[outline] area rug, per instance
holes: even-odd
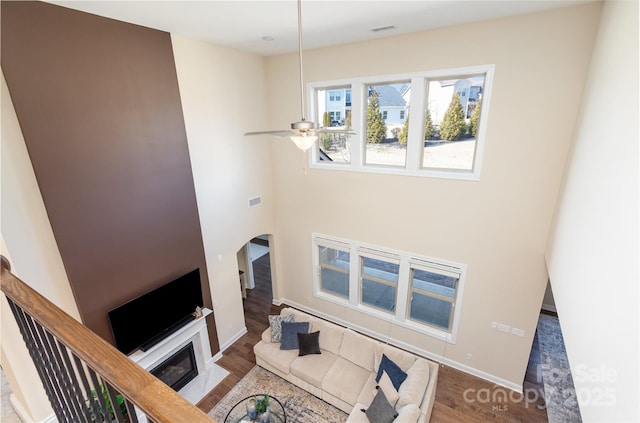
[[[570,367],[565,347],[558,317],[545,314],[541,314],[538,322],[536,334],[539,343],[542,379],[544,384],[544,392],[548,418],[549,423],[581,423],[582,421]]]
[[[253,394],[268,393],[278,399],[284,405],[287,423],[338,423],[345,422],[348,416],[342,411],[272,373],[256,365],[208,414],[218,422],[223,423],[228,412],[242,399]]]

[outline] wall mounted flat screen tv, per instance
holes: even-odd
[[[192,314],[197,307],[203,307],[203,299],[199,268],[136,298],[112,310],[107,314],[117,349],[126,355],[138,349],[145,351],[170,335],[178,329],[194,319]]]

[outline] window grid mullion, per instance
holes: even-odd
[[[407,170],[417,172],[421,167],[424,150],[424,137],[420,136],[424,133],[425,107],[426,89],[425,91],[426,81],[424,77],[414,77],[411,81],[411,94],[409,110],[409,123],[407,143],[407,151],[406,166]]]
[[[335,266],[328,264],[324,263],[320,263],[320,268],[324,268],[335,271],[345,274],[349,274],[349,270],[341,267]]]
[[[363,279],[382,284],[395,288],[397,288],[397,282],[393,282],[385,279],[376,277],[365,274],[364,276],[363,274]]]
[[[411,292],[412,294],[414,293],[434,298],[454,304],[455,302],[454,298],[451,298],[446,296],[417,288],[412,288]]]

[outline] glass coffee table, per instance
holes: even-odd
[[[267,394],[255,394],[242,399],[232,408],[224,419],[224,423],[244,423],[242,422],[251,423],[258,422],[258,419],[251,420],[248,415],[247,410],[247,402],[253,398],[262,398]],[[270,423],[286,423],[286,414],[282,403],[276,398],[270,395],[269,396]]]

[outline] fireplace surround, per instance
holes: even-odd
[[[197,403],[209,393],[229,372],[216,365],[211,353],[206,321],[206,317],[213,312],[205,307],[202,317],[196,319],[180,328],[156,345],[145,351],[138,350],[132,353],[128,357],[145,369],[155,374],[156,369],[160,374],[164,365],[171,366],[177,364],[171,359],[176,359],[179,363],[192,361],[196,375],[188,380],[180,377],[174,382],[184,382],[183,386],[174,387],[182,396],[193,404]],[[148,419],[137,409],[138,422],[146,423]],[[174,373],[165,373],[168,379],[174,379]],[[161,378],[159,378],[170,386],[172,384]]]
[[[193,343],[190,343],[180,349],[149,372],[176,391],[178,391],[192,380],[198,375],[198,371],[195,358]]]

